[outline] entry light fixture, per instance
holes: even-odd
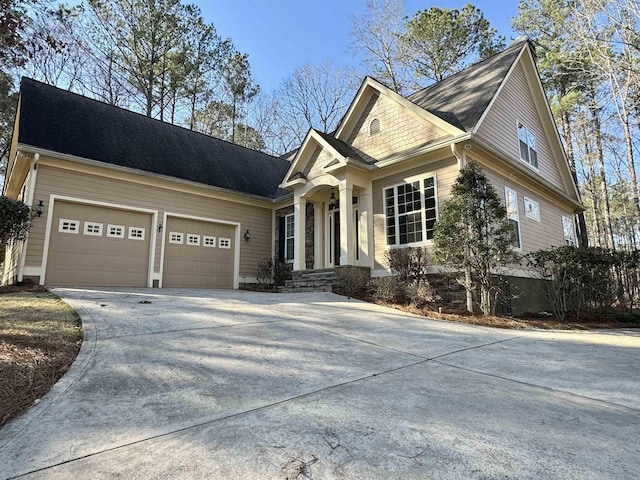
[[[335,194],[333,188],[331,190],[331,195],[329,201],[329,210],[332,210],[336,208],[336,199]]]
[[[43,214],[44,210],[43,200],[39,200],[39,202],[37,206],[36,207],[36,213],[39,218],[42,214]]]
[[[158,232],[161,233],[163,229],[163,225],[164,224],[160,223],[158,225]]]
[[[246,241],[249,241],[251,237],[250,230],[249,232],[248,228],[244,234],[244,237]]]

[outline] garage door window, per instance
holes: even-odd
[[[219,241],[219,248],[228,249],[232,248],[231,247],[231,240],[228,238],[220,238]]]
[[[102,236],[103,223],[88,222],[84,222],[84,235],[97,236]]]
[[[203,236],[203,245],[206,247],[215,247],[216,245],[216,237],[212,236]]]
[[[79,221],[75,220],[64,219],[60,219],[59,224],[59,232],[66,233],[72,233],[77,234],[79,231]]]
[[[107,227],[107,237],[118,238],[124,238],[124,235],[125,227],[121,225],[115,225],[109,224]]]
[[[140,240],[144,240],[145,236],[145,230],[144,228],[134,227],[130,227],[129,229],[129,233],[128,237],[129,239]]]
[[[200,244],[200,235],[194,234],[187,234],[187,245],[195,246],[199,246]]]
[[[183,233],[177,232],[170,232],[169,243],[178,244],[182,244],[183,242]]]

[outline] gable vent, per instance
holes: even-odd
[[[378,118],[376,118],[371,121],[370,125],[369,130],[370,135],[374,135],[379,133],[380,131],[380,122]]]

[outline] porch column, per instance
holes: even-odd
[[[313,202],[314,216],[314,262],[313,269],[319,269],[323,268],[323,252],[322,247],[324,211],[323,204],[318,202]]]
[[[353,192],[353,186],[344,181],[340,183],[339,192],[340,224],[340,265],[355,265],[354,236],[354,229],[353,206],[352,202]]]
[[[370,267],[373,256],[373,211],[372,196],[370,190],[368,189],[361,192],[359,196],[360,210],[360,223],[359,227],[360,237],[360,260],[359,265],[362,266]]]
[[[294,238],[294,253],[293,270],[297,271],[306,269],[305,251],[306,227],[305,223],[306,219],[306,201],[303,197],[294,196],[294,227],[295,231]]]

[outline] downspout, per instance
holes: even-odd
[[[33,210],[33,204],[35,193],[38,160],[40,155],[36,152],[30,166],[29,189],[28,197],[26,200],[26,204],[30,206]],[[22,282],[24,277],[24,273],[26,262],[26,258],[29,236],[27,236],[23,243],[18,272],[17,281]]]

